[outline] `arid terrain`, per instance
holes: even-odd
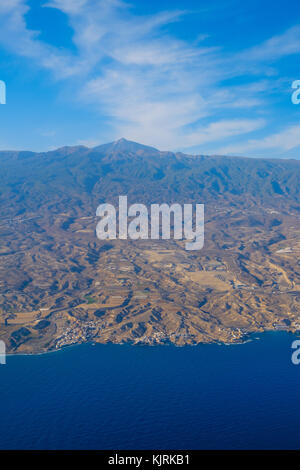
[[[0,339],[5,340],[9,353],[34,353],[57,349],[72,344],[86,341],[143,344],[173,343],[180,345],[208,342],[241,342],[249,333],[280,329],[295,331],[300,328],[300,162],[295,160],[276,160],[202,156],[197,157],[163,152],[121,139],[117,142],[90,149],[83,147],[69,147],[42,154],[27,152],[0,152],[0,237]],[[98,219],[95,215],[97,206],[105,201],[117,204],[118,195],[128,195],[129,203],[205,203],[205,245],[201,251],[186,251],[184,241],[164,240],[97,240],[95,230]]]

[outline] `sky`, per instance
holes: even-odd
[[[300,2],[279,0],[180,0],[0,0],[0,79],[6,83],[6,105],[0,104],[0,150],[14,149],[44,151],[68,145],[85,145],[90,147],[116,140],[122,137],[161,149],[196,154],[240,155],[253,157],[300,158],[300,105],[292,103],[292,83],[300,78]]]

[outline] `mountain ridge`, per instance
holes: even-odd
[[[98,152],[110,154],[117,152],[128,152],[132,154],[142,152],[147,152],[153,154],[158,154],[166,156],[169,155],[174,155],[178,157],[187,157],[192,159],[201,157],[223,159],[244,159],[256,161],[256,160],[279,161],[285,162],[288,161],[298,162],[300,160],[296,158],[258,157],[252,157],[240,155],[239,156],[215,154],[191,154],[179,151],[174,151],[170,150],[162,151],[155,147],[126,139],[123,137],[114,141],[97,145],[93,147],[89,147],[84,145],[68,145],[45,151],[17,150],[0,150],[0,155],[10,155],[15,156],[20,155],[23,157],[34,155],[38,156],[58,153],[64,155],[69,155],[81,151],[85,153]]]

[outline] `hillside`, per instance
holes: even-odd
[[[235,342],[252,332],[278,328],[296,330],[300,324],[300,160],[257,159],[200,155],[196,156],[165,152],[122,139],[90,149],[82,146],[68,147],[45,153],[23,152],[0,152],[0,231],[1,235],[0,260],[0,338],[5,339],[11,351],[24,352],[40,352],[83,341],[150,343],[173,342],[180,345],[214,341]],[[202,251],[187,252],[182,241],[99,241],[95,235],[97,205],[103,202],[117,203],[119,195],[128,195],[128,203],[205,203],[205,245]]]

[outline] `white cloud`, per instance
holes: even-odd
[[[46,44],[39,40],[39,32],[28,29],[24,18],[29,9],[24,0],[1,0],[0,11],[1,28],[0,29],[0,43],[9,50],[19,55],[30,59],[34,59],[40,66],[50,70],[59,78],[65,78],[79,71],[78,66],[74,64],[71,55],[66,52],[64,53],[50,45]]]
[[[233,154],[242,153],[255,150],[256,151],[270,149],[274,149],[282,151],[289,151],[294,149],[300,146],[300,125],[295,125],[286,128],[280,132],[271,134],[261,139],[251,139],[239,144],[229,145],[218,150],[219,153],[229,154]]]
[[[300,26],[297,25],[287,30],[287,31],[280,35],[275,36],[262,43],[261,45],[257,46],[245,51],[246,60],[263,61],[277,60],[284,56],[294,54],[300,53]]]
[[[76,47],[76,53],[54,47],[40,40],[39,32],[28,30],[25,19],[28,8],[25,0],[1,0],[0,13],[2,28],[0,32],[0,43],[13,52],[35,61],[36,65],[50,70],[57,79],[70,79],[74,77],[79,84],[77,97],[83,103],[92,103],[111,124],[113,137],[123,136],[165,148],[187,148],[235,136],[242,136],[263,127],[266,121],[249,112],[267,102],[267,91],[270,83],[265,79],[241,86],[225,86],[223,80],[263,66],[266,60],[273,61],[285,55],[300,52],[300,27],[296,26],[283,34],[272,38],[257,46],[230,57],[217,47],[204,47],[203,42],[209,37],[204,33],[198,35],[198,40],[192,43],[180,40],[166,33],[166,26],[170,23],[181,20],[186,11],[167,11],[145,16],[134,14],[129,4],[122,0],[49,0],[44,7],[59,9],[68,16],[68,21],[73,30],[73,40]],[[249,148],[257,144],[249,139],[243,148]],[[230,109],[230,118],[223,118]],[[282,145],[283,140],[278,140],[278,145]],[[203,118],[209,124],[203,125]]]
[[[176,132],[174,128],[167,124],[162,127],[160,133],[157,132],[158,127],[150,122],[149,125],[124,126],[121,130],[121,135],[126,135],[130,140],[141,141],[150,146],[153,141],[153,133],[156,132],[156,138],[160,149],[165,150],[170,150],[170,141],[174,149],[182,147],[182,141],[186,148],[190,148],[200,146],[209,143],[216,143],[220,140],[239,135],[243,135],[261,128],[264,124],[264,120],[260,119],[255,120],[247,119],[242,120],[234,119],[232,120],[222,120],[211,123],[206,126],[199,126],[188,132],[180,131]]]

